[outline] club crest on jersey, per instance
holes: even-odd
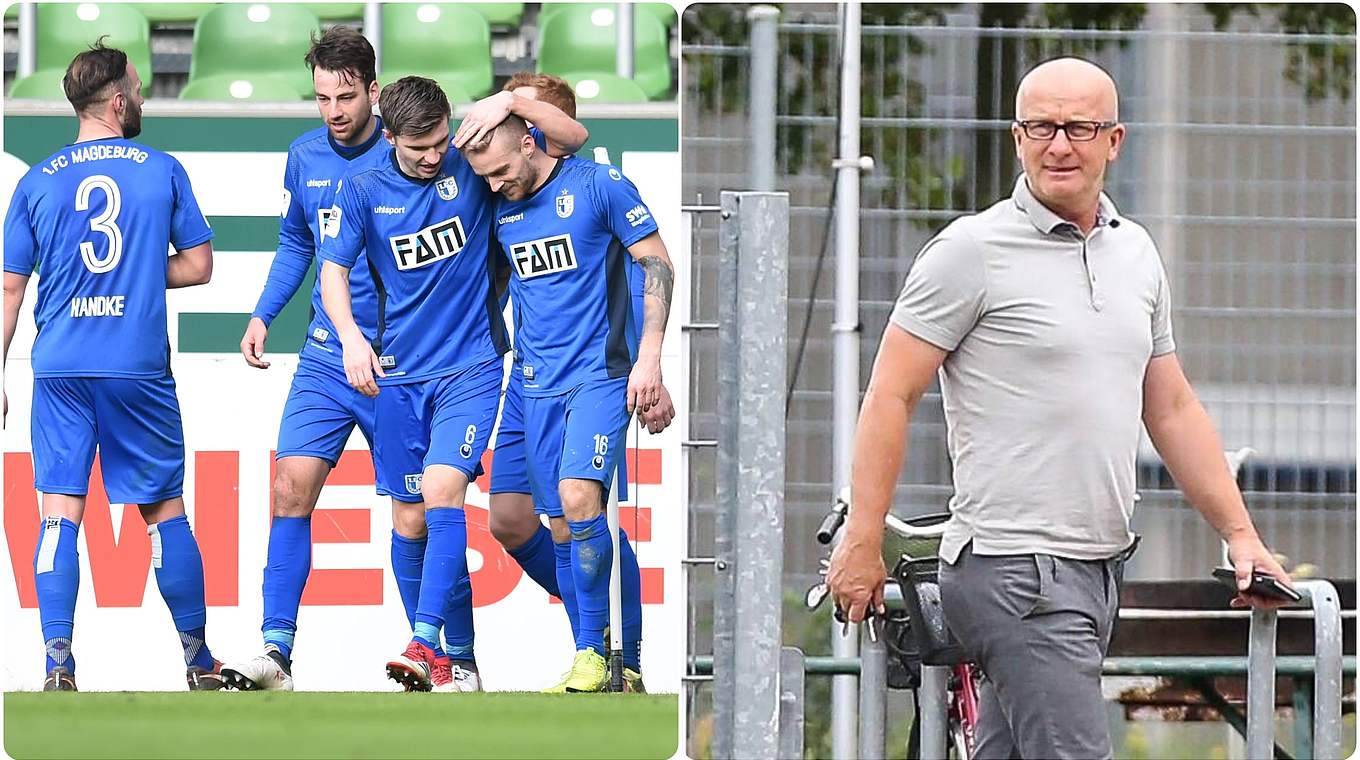
[[[420,495],[422,492],[422,483],[423,473],[415,473],[404,475],[404,483],[406,491],[412,495]]]
[[[577,262],[570,234],[565,234],[515,244],[511,245],[510,258],[520,278],[527,279],[577,269]]]
[[[569,218],[572,214],[574,209],[574,196],[565,190],[556,199],[556,212],[559,217],[563,219]]]
[[[436,182],[436,189],[441,199],[448,201],[455,199],[458,194],[458,188],[455,177],[446,177]]]
[[[398,269],[403,271],[419,268],[441,260],[452,258],[460,252],[466,243],[466,237],[459,217],[456,216],[431,225],[415,233],[390,237],[390,245],[396,259]]]

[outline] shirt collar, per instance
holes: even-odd
[[[1027,178],[1022,172],[1017,179],[1012,197],[1016,206],[1042,234],[1051,234],[1058,228],[1065,225],[1075,229],[1076,225],[1060,217],[1048,208],[1033,195],[1028,186]],[[1113,221],[1118,226],[1119,212],[1109,197],[1103,191],[1099,196],[1096,227],[1108,226]]]

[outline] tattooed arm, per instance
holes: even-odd
[[[660,365],[661,347],[672,301],[674,271],[664,244],[656,232],[631,245],[628,250],[644,271],[644,317],[638,356],[629,380],[628,393],[629,411],[636,409],[646,413],[662,401],[662,379]]]

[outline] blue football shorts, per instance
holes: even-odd
[[[418,382],[382,386],[377,398],[374,451],[374,461],[380,487],[391,493],[421,498],[421,481],[424,469],[432,465],[452,466],[464,472],[471,482],[480,471],[480,460],[486,449],[494,426],[503,375],[503,360],[497,357],[445,376]]]
[[[607,493],[614,471],[624,459],[628,421],[631,417],[626,404],[627,377],[587,382],[563,394],[546,397],[525,397],[524,402],[525,445],[528,457],[529,478],[536,511],[554,517],[564,516],[557,484],[564,479],[587,479],[602,482]],[[626,498],[626,472],[619,468],[620,499]]]
[[[46,493],[86,496],[94,456],[98,448],[106,494],[112,503],[144,505],[182,496],[185,467],[184,435],[173,376],[151,379],[97,377],[35,378],[31,422],[36,490]]]
[[[357,426],[372,451],[376,400],[364,395],[349,385],[342,368],[330,366],[321,361],[309,360],[306,351],[301,356],[280,421],[276,459],[295,456],[319,458],[335,466],[353,430]],[[377,492],[406,502],[419,501],[419,496],[412,496],[403,491],[391,492],[383,486],[383,478],[377,477]]]

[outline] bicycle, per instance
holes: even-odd
[[[920,683],[921,665],[948,665],[951,669],[948,683],[947,742],[956,760],[970,760],[976,744],[979,709],[979,688],[983,673],[975,663],[967,662],[946,629],[940,605],[938,581],[938,548],[949,513],[936,513],[904,519],[888,514],[885,518],[884,564],[893,567],[884,589],[885,614],[880,616],[872,610],[865,622],[870,639],[876,641],[881,634],[890,656],[889,687],[912,689],[914,698]],[[848,494],[841,493],[817,530],[817,542],[829,546],[845,521],[849,507]],[[821,582],[808,589],[805,602],[809,610],[816,610],[830,593],[825,581],[830,556],[820,559]],[[919,758],[920,703],[915,699],[915,717],[908,742],[908,758]],[[834,618],[849,626],[841,610],[835,609]]]

